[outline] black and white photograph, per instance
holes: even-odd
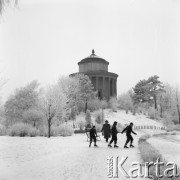
[[[107,180],[111,179],[128,180],[180,180],[180,0],[0,0],[0,180]]]

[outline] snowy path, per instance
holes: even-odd
[[[170,136],[154,137],[151,138],[147,141],[151,144],[160,152],[167,161],[175,162],[178,166],[179,168],[180,166],[180,151],[179,153],[180,147],[180,135],[168,135]]]
[[[29,137],[22,138],[16,137],[0,137],[0,180],[70,180],[68,179],[77,180],[103,180],[110,179],[107,176],[107,156],[113,156],[121,158],[128,156],[128,159],[124,165],[126,170],[132,169],[131,162],[134,161],[139,161],[140,157],[138,149],[139,148],[123,149],[125,139],[125,135],[118,134],[118,145],[121,147],[117,149],[113,148],[108,148],[102,137],[102,141],[98,141],[99,148],[90,147],[92,148],[88,148],[88,143],[84,135],[78,135],[70,137],[54,137],[50,139],[42,137],[31,138]],[[125,178],[119,172],[119,179],[123,180],[132,178]],[[135,137],[135,142],[133,143],[137,146],[138,137],[142,135],[140,134]]]

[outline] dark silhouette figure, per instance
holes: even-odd
[[[111,133],[112,137],[110,143],[107,145],[110,147],[112,147],[111,144],[114,140],[114,146],[115,148],[119,146],[115,145],[117,144],[117,134],[118,132],[116,127],[117,123],[116,121],[115,121],[111,129]]]
[[[90,142],[89,147],[91,147],[92,139],[94,142],[94,147],[97,147],[96,142],[97,133],[96,132],[95,126],[94,126],[90,129],[89,133],[90,137]]]
[[[106,120],[105,123],[102,128],[101,132],[103,132],[104,136],[104,137],[106,140],[107,143],[109,138],[110,138],[111,134],[110,123],[109,125],[108,120]]]
[[[127,126],[121,133],[123,134],[126,130],[126,133],[127,139],[125,143],[124,148],[128,148],[127,145],[130,141],[130,147],[135,147],[132,145],[133,141],[133,136],[132,138],[131,133],[136,134],[134,135],[138,135],[132,130],[133,125],[132,121],[129,126]]]

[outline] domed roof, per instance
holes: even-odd
[[[78,64],[78,65],[83,63],[96,62],[102,63],[109,64],[109,62],[102,58],[96,55],[95,54],[94,48],[92,51],[92,54],[89,56],[81,60]]]

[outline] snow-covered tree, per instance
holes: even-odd
[[[160,93],[164,92],[164,87],[161,81],[157,80],[160,78],[156,75],[150,77],[146,80],[142,80],[137,83],[133,89],[134,90],[133,99],[135,104],[139,103],[150,102],[154,102],[154,107],[156,111],[157,109],[157,97]]]
[[[35,109],[38,107],[39,103],[39,88],[38,90],[39,85],[36,80],[31,82],[27,86],[17,89],[13,95],[11,95],[5,103],[4,109],[7,122],[7,125],[11,125],[16,122],[21,121],[23,121],[23,113],[28,110],[31,109]]]
[[[48,130],[48,137],[50,137],[51,133],[51,127],[55,120],[63,121],[65,113],[66,102],[66,98],[64,94],[64,93],[59,90],[58,86],[54,85],[56,86],[50,86],[46,89],[43,97],[42,98],[42,111],[43,111],[45,116],[47,120]]]
[[[42,122],[44,117],[42,112],[40,110],[36,109],[30,109],[26,111],[23,113],[23,121],[30,124],[33,124],[34,128],[35,127]]]

